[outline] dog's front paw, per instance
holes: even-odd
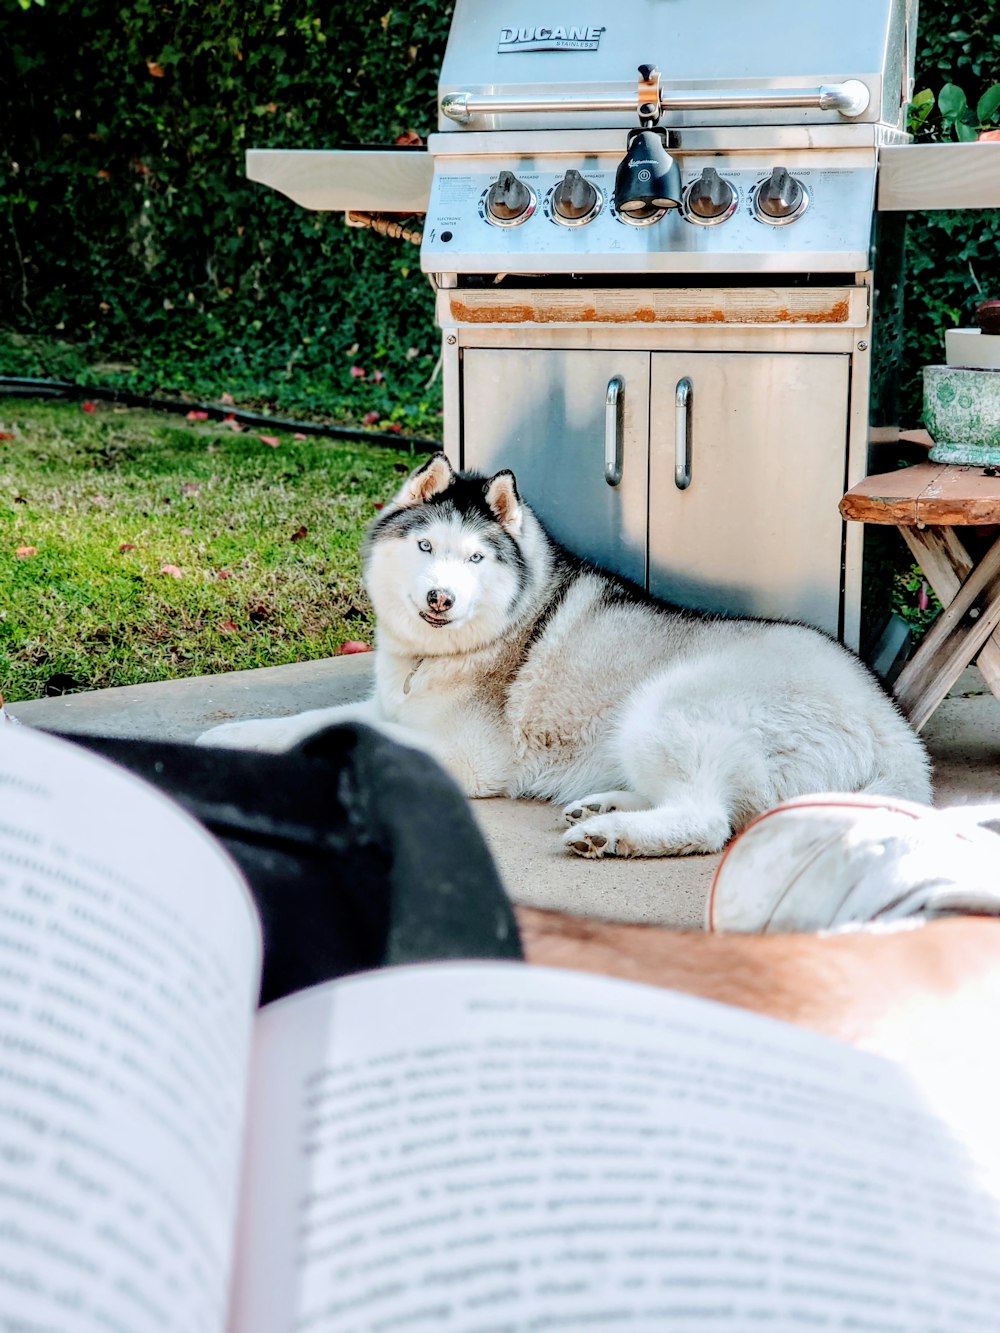
[[[583,824],[572,828],[563,835],[563,842],[567,849],[587,859],[597,859],[619,855],[617,840],[609,837],[595,829],[588,829],[587,825]]]
[[[599,818],[577,825],[563,834],[563,844],[569,851],[585,857],[590,861],[599,861],[608,856],[632,856],[632,850],[626,838],[619,836],[613,828],[608,828],[609,821],[605,818]]]
[[[633,791],[615,790],[584,796],[564,807],[562,814],[567,824],[573,825],[592,816],[620,810],[637,810],[643,808],[645,804]]]
[[[584,798],[583,800],[571,803],[563,809],[562,814],[565,821],[568,825],[573,825],[590,816],[596,814],[603,813],[606,808],[598,803],[593,803],[590,798]]]

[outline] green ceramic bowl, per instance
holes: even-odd
[[[923,373],[924,424],[935,443],[928,456],[934,461],[982,466],[1000,466],[1000,369],[977,369],[940,365],[925,367]]]

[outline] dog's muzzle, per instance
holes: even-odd
[[[455,596],[448,589],[436,589],[429,590],[426,597],[428,611],[420,611],[420,616],[427,623],[435,627],[441,627],[449,623],[448,613],[455,604]]]

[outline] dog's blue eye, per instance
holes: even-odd
[[[432,548],[431,542],[425,539],[418,540],[418,548],[423,552],[427,553],[431,552]]]
[[[484,557],[481,552],[477,552],[470,555],[469,560],[472,563],[478,563],[482,561]]]

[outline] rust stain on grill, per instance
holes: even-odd
[[[535,302],[469,302],[453,296],[450,303],[453,316],[459,321],[470,324],[538,324],[561,323],[663,324],[680,323],[707,324],[834,324],[849,322],[851,301],[845,297],[824,308],[794,310],[786,306],[760,306],[665,309],[659,310],[652,306],[574,306],[563,303],[543,304]]]
[[[832,306],[828,312],[806,316],[807,322],[820,322],[843,323],[848,321],[850,310],[850,304],[848,298],[843,298]]]
[[[462,301],[452,298],[451,303],[452,313],[457,319],[467,323],[517,323],[538,322],[534,307],[530,305],[486,306],[468,305]]]

